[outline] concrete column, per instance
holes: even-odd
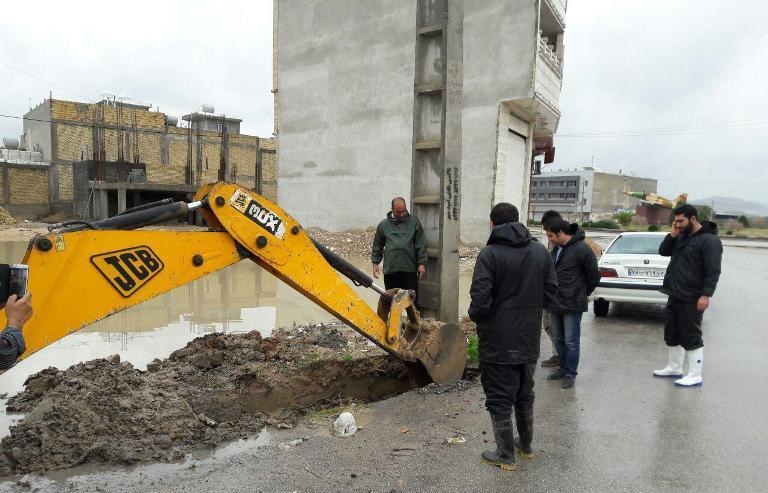
[[[123,213],[126,209],[126,189],[121,187],[120,186],[117,190],[118,213]]]
[[[1,165],[2,175],[2,193],[3,203],[7,209],[10,205],[10,194],[9,171],[8,164]]]
[[[107,219],[109,214],[108,201],[108,190],[102,189],[94,189],[94,214],[95,220]]]
[[[413,214],[422,222],[427,238],[429,258],[426,278],[420,282],[419,297],[423,315],[451,323],[458,323],[459,238],[460,208],[462,94],[463,66],[463,0],[418,0],[416,45],[412,177],[411,185]]]

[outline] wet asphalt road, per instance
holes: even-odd
[[[482,463],[479,454],[492,444],[489,420],[483,406],[483,393],[477,383],[457,392],[435,394],[414,391],[370,406],[355,413],[364,428],[350,439],[331,438],[325,428],[271,431],[265,446],[247,448],[224,457],[129,470],[107,471],[52,479],[29,477],[0,484],[0,491],[218,492],[222,491],[307,492],[362,491],[386,492],[615,491],[651,492],[662,491],[768,491],[768,381],[766,377],[766,329],[768,278],[768,249],[726,247],[720,285],[704,323],[704,386],[692,389],[675,388],[671,380],[652,378],[651,369],[665,365],[666,351],[662,337],[663,309],[651,306],[613,307],[608,318],[598,319],[585,313],[582,330],[582,359],[575,389],[565,390],[545,380],[546,370],[537,371],[534,447],[537,455],[533,461],[520,461],[517,471],[506,473]],[[307,442],[284,449],[276,443],[307,435]],[[447,444],[446,437],[465,436],[466,443]],[[546,357],[549,346],[541,344]]]

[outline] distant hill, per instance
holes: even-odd
[[[736,214],[750,216],[760,216],[764,217],[768,216],[768,205],[759,202],[749,201],[737,198],[717,196],[713,196],[694,200],[689,200],[688,203],[695,205],[697,204],[711,206],[714,204],[714,211],[719,214]]]

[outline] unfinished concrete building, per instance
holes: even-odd
[[[183,116],[181,127],[177,118],[151,109],[151,105],[109,98],[92,104],[52,99],[47,99],[24,116],[24,130],[18,146],[36,157],[35,163],[4,163],[3,168],[3,205],[14,213],[42,216],[56,211],[83,218],[102,219],[132,207],[167,197],[179,200],[188,199],[201,184],[221,180],[236,182],[275,200],[277,193],[277,168],[274,139],[240,134],[240,119],[214,114],[211,107],[203,105],[200,110]]]
[[[488,237],[489,211],[496,202],[512,202],[527,217],[532,157],[537,154],[552,153],[552,139],[560,117],[558,106],[562,77],[566,0],[501,0],[492,2],[423,0],[408,2],[393,0],[276,0],[274,58],[275,112],[280,168],[280,203],[305,224],[336,230],[373,227],[384,217],[393,196],[405,196],[420,219],[429,223],[436,205],[444,210],[441,228],[454,218],[460,222],[461,240],[472,243],[483,243]],[[425,224],[431,248],[441,248],[437,228]]]

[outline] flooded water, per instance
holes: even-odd
[[[63,369],[80,362],[117,354],[124,360],[143,370],[149,362],[156,358],[162,359],[191,340],[204,334],[214,332],[235,333],[256,330],[267,337],[274,329],[293,324],[301,325],[316,322],[326,322],[335,320],[333,316],[252,262],[246,260],[95,323],[54,343],[31,356],[0,376],[0,438],[10,433],[8,427],[22,416],[5,414],[5,400],[23,389],[23,383],[29,375],[51,366]],[[27,242],[0,242],[0,263],[18,263],[23,258]],[[471,271],[460,276],[460,313],[466,314],[469,302],[468,295]],[[372,290],[354,286],[355,291],[375,309],[379,296]],[[368,258],[359,257],[347,259],[366,272],[371,268]]]

